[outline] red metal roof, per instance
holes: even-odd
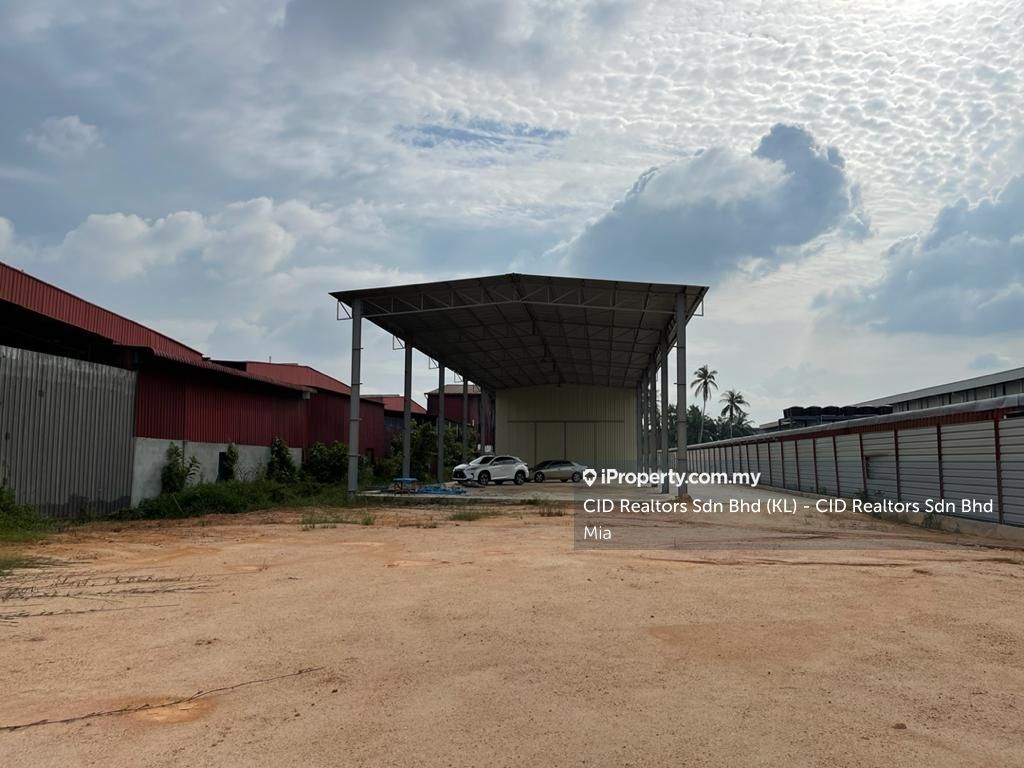
[[[346,395],[351,394],[351,388],[346,384],[309,366],[296,363],[274,363],[258,361],[219,361],[225,365],[236,366],[249,373],[269,379],[294,385],[319,389]]]
[[[404,395],[388,394],[386,395],[367,395],[360,399],[368,399],[383,403],[385,411],[404,413]],[[426,409],[414,400],[410,401],[410,410],[412,414],[427,414]]]
[[[103,337],[117,344],[148,348],[156,352],[184,360],[202,360],[202,353],[167,336],[92,303],[8,265],[0,261],[0,299],[53,319],[82,329]]]

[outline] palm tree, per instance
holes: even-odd
[[[703,365],[694,372],[695,379],[690,385],[694,390],[695,396],[701,397],[703,403],[701,412],[702,416],[698,430],[698,443],[702,442],[704,417],[706,414],[706,407],[712,393],[712,389],[717,389],[717,381],[716,383],[717,370],[709,370],[707,364]]]
[[[733,437],[733,429],[734,421],[740,416],[745,417],[748,413],[741,407],[749,405],[742,393],[731,389],[726,391],[720,399],[720,402],[725,403],[725,407],[721,410],[721,416],[728,418],[730,430],[730,437]]]

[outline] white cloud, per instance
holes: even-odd
[[[40,152],[52,156],[63,158],[79,157],[103,145],[99,130],[96,126],[85,123],[76,115],[61,117],[46,117],[36,130],[29,132],[26,136],[26,141]]]
[[[644,173],[623,199],[571,241],[556,248],[551,255],[560,256],[568,273],[682,282],[710,281],[753,262],[762,270],[799,255],[801,247],[830,232],[844,231],[863,238],[868,232],[867,218],[860,205],[859,188],[847,177],[838,148],[819,146],[805,129],[780,124],[773,127],[750,155],[719,148]]]
[[[885,332],[917,332],[979,336],[1024,330],[1024,176],[1018,176],[1007,183],[994,199],[985,199],[972,206],[965,198],[941,210],[928,231],[900,240],[887,251],[883,276],[869,285],[849,287],[819,298],[818,306],[829,307],[834,317]]]

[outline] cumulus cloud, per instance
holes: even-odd
[[[575,47],[600,40],[621,26],[627,17],[624,0],[587,0],[577,3],[547,3],[534,0],[440,0],[426,4],[418,0],[397,0],[376,3],[363,0],[291,0],[287,7],[284,28],[286,39],[296,46],[316,45],[317,53],[355,59],[377,56],[442,61],[514,71],[518,70],[535,71],[566,63]]]
[[[84,122],[76,115],[62,117],[49,117],[43,120],[39,127],[26,135],[26,141],[40,152],[47,155],[63,158],[79,157],[103,145],[98,127]]]
[[[871,285],[844,289],[818,298],[817,304],[845,322],[859,323],[884,332],[917,332],[974,336],[1024,330],[1024,176],[1017,176],[992,199],[985,199],[973,205],[964,198],[940,211],[928,231],[898,241],[887,250],[883,275]]]
[[[44,261],[79,267],[105,279],[120,280],[141,275],[153,268],[185,263],[216,278],[253,277],[269,274],[293,257],[314,253],[346,239],[351,243],[368,240],[382,224],[364,204],[342,207],[319,207],[297,200],[278,202],[264,197],[229,204],[215,214],[205,215],[195,211],[180,211],[152,220],[121,212],[91,215],[79,226],[67,233],[59,245],[40,251],[39,256]],[[4,219],[0,219],[0,245],[5,238]]]
[[[859,187],[849,179],[842,156],[836,147],[819,145],[807,130],[777,123],[750,154],[719,147],[707,150],[687,159],[644,172],[624,198],[572,240],[557,247],[551,254],[561,257],[564,268],[571,273],[682,281],[711,280],[744,266],[766,271],[800,254],[801,247],[832,231],[860,238],[869,232],[869,223],[861,205]],[[645,274],[636,273],[641,264]]]

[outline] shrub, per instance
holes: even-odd
[[[316,442],[310,450],[309,454],[303,466],[303,474],[310,479],[322,483],[336,483],[345,480],[347,473],[348,459],[347,455],[348,446],[339,440],[329,447],[320,442]]]
[[[0,486],[0,541],[17,541],[30,540],[43,535],[46,531],[49,523],[29,506],[16,503],[14,490],[6,486]]]
[[[161,472],[161,493],[166,494],[178,493],[185,489],[189,480],[198,474],[200,469],[200,463],[194,455],[186,459],[182,447],[174,443],[170,443],[166,453],[166,463]]]
[[[220,479],[224,481],[229,481],[237,479],[237,467],[239,460],[239,452],[237,447],[234,443],[230,443],[225,452]]]
[[[164,495],[144,500],[124,517],[159,518],[177,518],[219,513],[230,514],[279,507],[315,506],[328,507],[342,507],[348,504],[347,491],[342,485],[326,485],[308,481],[289,483],[263,479],[250,482],[237,480],[214,483],[202,483],[189,487],[176,495]]]
[[[285,441],[275,436],[270,448],[270,459],[267,466],[267,479],[284,483],[291,483],[296,481],[298,473],[294,460]]]

